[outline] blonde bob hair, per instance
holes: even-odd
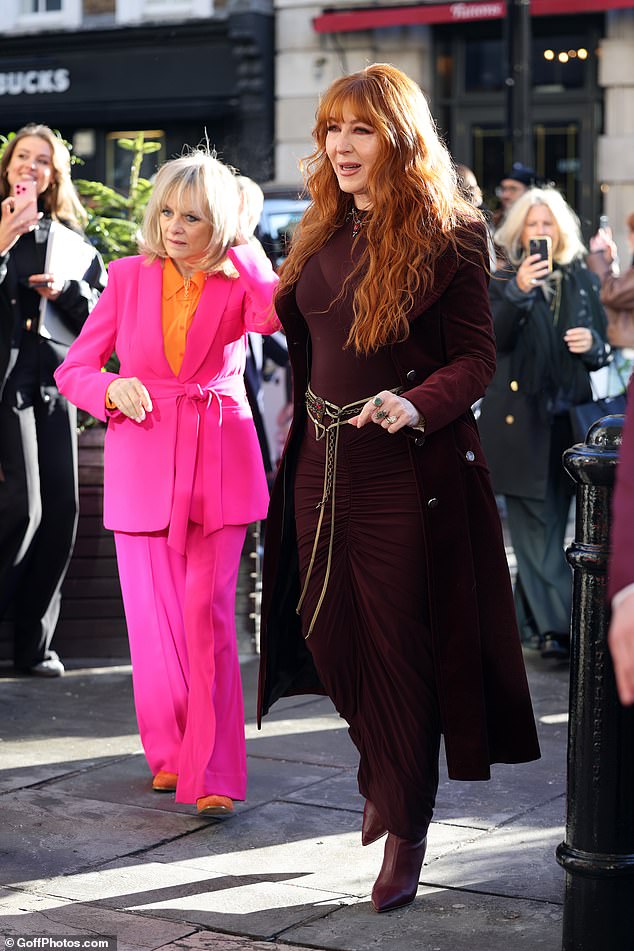
[[[526,219],[531,209],[536,206],[544,206],[548,208],[559,230],[559,239],[553,247],[553,260],[560,265],[566,265],[586,255],[586,249],[582,240],[578,217],[559,192],[553,188],[530,188],[511,206],[502,225],[494,234],[495,243],[503,249],[510,263],[517,267],[527,253],[522,244],[522,235]]]
[[[21,128],[7,144],[0,162],[0,201],[9,196],[11,190],[8,180],[8,166],[21,140],[27,137],[38,137],[50,146],[52,163],[52,174],[49,186],[39,197],[45,212],[51,218],[77,230],[81,230],[89,220],[71,180],[71,159],[69,151],[61,138],[45,124],[30,123]]]
[[[167,162],[160,168],[156,176],[151,197],[147,206],[138,243],[140,251],[151,262],[169,257],[162,239],[160,224],[161,214],[166,205],[195,215],[210,226],[210,239],[197,264],[199,269],[209,273],[222,271],[232,278],[236,273],[226,256],[227,251],[234,241],[238,226],[238,193],[234,175],[230,169],[206,150],[198,149],[186,155]]]
[[[367,242],[357,264],[344,283],[338,299],[343,299],[349,287],[353,287],[353,321],[347,344],[362,354],[404,339],[409,335],[408,317],[417,297],[432,288],[436,261],[448,247],[471,249],[480,258],[485,247],[482,215],[460,194],[453,162],[437,131],[424,95],[418,85],[395,66],[378,63],[334,81],[320,99],[313,134],[316,149],[304,162],[306,188],[312,200],[293,236],[290,253],[281,268],[277,297],[287,294],[296,283],[308,259],[322,247],[352,212],[354,198],[341,190],[325,147],[330,123],[342,121],[345,112],[372,128],[378,139],[378,156],[368,174],[367,189],[371,207],[362,230]]]

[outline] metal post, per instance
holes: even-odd
[[[577,484],[575,540],[566,554],[574,572],[573,601],[571,632],[571,685],[569,711],[566,838],[557,848],[557,859],[566,872],[562,951],[633,951],[634,937],[634,708],[623,708],[618,699],[607,639],[610,613],[606,595],[611,496],[622,431],[623,416],[609,416],[592,425],[585,444],[575,446],[564,453],[564,466]]]
[[[504,38],[506,69],[506,141],[511,153],[511,162],[520,161],[529,166],[533,166],[533,142],[530,110],[531,88],[531,56],[532,50],[531,37],[530,0],[508,0],[506,18],[504,26]]]

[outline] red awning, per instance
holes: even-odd
[[[503,18],[506,14],[506,2],[502,0],[491,0],[491,2],[458,2],[446,4],[397,6],[361,8],[325,12],[313,20],[313,26],[318,33],[350,32],[396,26],[419,24],[462,23],[471,21]],[[591,13],[615,9],[632,8],[632,0],[530,0],[531,15],[538,16]]]

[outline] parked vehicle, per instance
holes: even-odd
[[[264,206],[260,222],[256,230],[256,234],[274,267],[278,267],[286,256],[288,244],[296,227],[309,203],[308,197],[302,197],[300,189],[296,187],[285,187],[277,186],[268,188],[264,185]]]

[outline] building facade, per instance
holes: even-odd
[[[269,0],[225,0],[214,5],[213,0],[3,0],[0,53],[0,132],[6,133],[30,121],[44,122],[63,133],[83,162],[81,177],[98,179],[116,187],[124,187],[130,158],[116,142],[141,130],[161,148],[147,157],[143,173],[149,176],[160,162],[204,140],[217,149],[220,157],[259,181],[271,178],[273,167],[273,14]]]
[[[377,61],[389,61],[413,77],[427,94],[433,113],[455,159],[474,168],[490,206],[495,205],[495,187],[513,160],[507,138],[507,104],[504,38],[505,2],[425,2],[409,5],[382,2],[373,6],[333,3],[323,6],[313,0],[276,0],[276,175],[278,182],[300,182],[298,161],[312,150],[310,134],[319,93],[338,75]],[[619,243],[624,249],[625,215],[634,209],[634,5],[623,0],[531,0],[531,117],[535,168],[546,180],[556,183],[579,213],[586,237],[596,229],[600,213],[608,213]]]

